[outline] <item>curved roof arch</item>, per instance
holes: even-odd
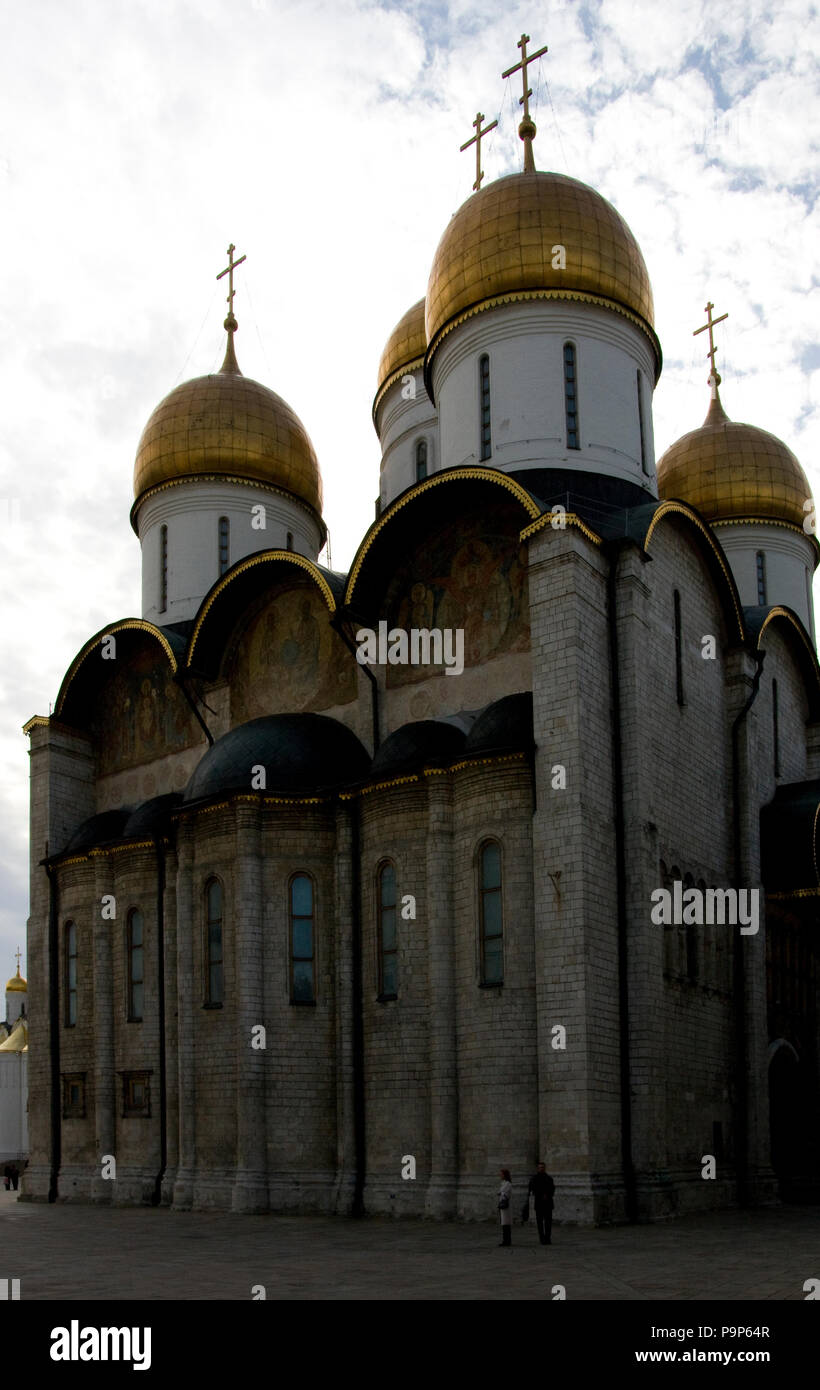
[[[189,638],[185,662],[186,668],[214,674],[237,615],[270,583],[272,572],[284,573],[288,566],[307,575],[319,591],[331,617],[335,614],[342,595],[344,577],[325,569],[309,559],[293,551],[273,549],[249,555],[232,566],[213,586],[202,602]]]
[[[143,619],[129,618],[111,623],[99,631],[86,642],[69,667],[60,687],[54,709],[54,716],[71,723],[72,710],[79,697],[79,692],[87,687],[90,681],[88,659],[97,647],[101,647],[104,640],[119,633],[128,632],[144,633],[156,641],[167,659],[171,673],[175,675],[183,660],[185,643],[183,638],[171,630],[164,630]]]
[[[725,555],[711,529],[698,512],[684,502],[674,499],[662,501],[655,511],[647,529],[644,541],[644,551],[648,553],[656,529],[662,520],[670,516],[680,518],[694,529],[702,553],[715,583],[715,588],[724,613],[728,631],[733,634],[735,643],[744,643],[747,639],[743,610],[734,577]]]
[[[370,567],[388,528],[392,528],[390,534],[391,541],[401,541],[409,532],[407,507],[415,508],[413,527],[425,527],[427,517],[441,520],[440,495],[433,490],[453,484],[481,489],[488,485],[503,489],[520,504],[530,522],[541,516],[542,508],[516,479],[498,469],[478,466],[458,466],[435,474],[409,488],[396,499],[371,526],[359,546],[348,576],[344,597],[345,606],[351,603],[363,570]],[[395,557],[395,545],[391,545],[391,563]]]
[[[774,605],[767,608],[745,609],[746,624],[758,650],[765,649],[765,631],[774,625],[783,631],[785,638],[793,649],[805,683],[811,721],[820,720],[820,667],[815,649],[810,637],[798,615],[791,609],[783,605]]]

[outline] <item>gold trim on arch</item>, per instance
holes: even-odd
[[[764,633],[768,625],[776,618],[785,618],[791,625],[799,636],[809,656],[817,684],[820,692],[820,671],[818,670],[817,655],[802,625],[791,610],[781,605],[775,605],[768,613],[759,631],[757,641],[757,647],[760,648]]]
[[[147,632],[158,640],[168,658],[172,673],[177,674],[177,661],[169,641],[157,626],[143,619],[126,619],[113,624],[106,628],[89,640],[74,659],[65,676],[55,705],[54,716],[59,716],[64,708],[71,685],[80,667],[93,650],[108,637],[125,630],[135,630]]]
[[[402,377],[423,369],[425,360],[423,356],[413,359],[392,372],[378,389],[372,407],[372,416],[375,427],[377,410],[384,396],[393,384]]]
[[[541,515],[540,508],[520,484],[499,469],[474,466],[458,466],[444,472],[435,474],[416,484],[390,505],[388,509],[373,525],[360,545],[347,581],[344,600],[345,606],[351,602],[354,589],[365,558],[374,540],[384,526],[405,506],[424,492],[439,485],[454,481],[479,480],[498,484],[506,488],[524,507],[534,520]]]
[[[721,550],[709,527],[690,507],[680,502],[671,500],[661,502],[653,516],[644,541],[644,553],[648,552],[653,533],[659,521],[668,514],[678,514],[684,516],[698,528],[706,538],[725,577],[732,597],[732,603],[737,621],[740,640],[746,641],[746,631],[741,608],[739,604],[735,583]]]
[[[212,590],[198,616],[197,621],[189,642],[186,664],[191,667],[196,643],[207,615],[214,602],[237,577],[255,566],[273,560],[286,560],[305,570],[314,580],[322,593],[330,613],[336,613],[336,605],[332,590],[314,562],[296,552],[276,549],[257,552],[241,562],[219,581],[216,587]]]
[[[528,539],[552,522],[553,517],[562,516],[564,524],[577,527],[591,541],[596,545],[600,546],[604,543],[601,538],[589,528],[583,520],[575,513],[566,512],[562,513],[547,512],[520,532],[519,538],[522,542]],[[565,529],[563,525],[554,529],[559,530]]]
[[[660,342],[654,330],[644,319],[615,300],[583,291],[576,291],[569,289],[532,289],[505,293],[482,300],[459,313],[440,328],[428,345],[424,360],[425,382],[430,390],[433,357],[444,340],[449,334],[469,319],[481,313],[499,306],[521,302],[559,300],[587,303],[611,310],[624,317],[649,337],[656,363],[655,382],[659,379],[662,361]]]

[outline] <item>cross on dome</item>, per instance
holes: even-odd
[[[524,173],[535,173],[535,166],[532,145],[536,132],[536,126],[529,113],[529,98],[533,92],[528,86],[528,65],[548,52],[548,46],[544,46],[535,53],[527,55],[527,44],[531,37],[523,33],[517,45],[521,49],[522,57],[520,61],[502,73],[502,78],[505,79],[520,70],[522,74],[523,84],[523,95],[518,102],[524,106],[524,117],[519,127],[519,135],[525,145],[524,160]]]
[[[238,324],[233,312],[233,301],[235,293],[233,285],[233,274],[235,269],[246,260],[246,254],[234,262],[233,255],[235,246],[232,242],[228,249],[229,265],[216,275],[217,281],[227,274],[229,278],[229,292],[227,298],[229,310],[223,326],[228,331],[228,340],[225,359],[219,373],[240,374],[233,346],[233,335],[238,328]]]
[[[715,319],[712,318],[713,304],[710,300],[705,307],[708,322],[693,332],[693,337],[708,330],[710,347],[707,356],[710,360],[711,366],[708,381],[712,388],[712,395],[715,399],[721,379],[716,370],[714,361],[716,350],[713,337],[713,330],[716,324],[728,318],[728,312]]]
[[[481,182],[484,176],[480,166],[480,153],[481,139],[498,125],[499,121],[495,120],[482,129],[481,124],[484,118],[483,113],[478,112],[472,125],[476,128],[476,134],[460,146],[461,153],[474,143],[476,144],[476,180],[473,185],[473,191],[479,190]]]

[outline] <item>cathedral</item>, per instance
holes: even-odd
[[[494,1216],[499,1166],[521,1179],[542,1158],[556,1181],[555,1219],[585,1223],[656,1219],[739,1204],[819,1198],[818,1045],[820,686],[810,587],[819,554],[809,482],[791,449],[758,425],[733,422],[720,395],[711,302],[706,309],[704,420],[655,460],[652,400],[663,367],[649,274],[633,232],[603,196],[572,177],[536,170],[523,39],[523,170],[483,183],[477,121],[475,189],[442,232],[424,294],[391,331],[381,356],[372,413],[382,455],[376,508],[347,573],[318,562],[326,541],[320,467],[306,428],[279,394],[242,374],[237,360],[233,246],[229,247],[227,339],[222,369],[178,386],[154,410],[137,445],[131,523],[142,550],[142,611],[91,635],[68,668],[51,715],[31,718],[30,1160],[23,1178],[24,1199],[225,1209],[478,1219]]]

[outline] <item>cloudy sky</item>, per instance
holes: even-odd
[[[147,416],[174,384],[218,368],[222,355],[225,282],[215,283],[231,240],[248,259],[237,276],[237,354],[243,371],[279,391],[303,419],[321,461],[334,568],[345,568],[373,514],[379,456],[370,416],[379,353],[394,322],[424,293],[434,249],[452,213],[470,194],[475,159],[459,151],[478,108],[500,125],[484,145],[488,179],[520,168],[518,77],[502,83],[523,30],[550,50],[533,75],[536,166],[576,176],[600,190],[625,217],[641,245],[652,279],[665,366],[654,400],[657,453],[703,419],[708,403],[705,335],[692,339],[708,298],[731,317],[717,332],[724,405],[731,416],[765,427],[787,441],[820,491],[820,237],[817,223],[819,11],[808,1],[597,0],[497,5],[495,0],[407,3],[391,0],[35,0],[7,2],[0,66],[0,231],[3,271],[0,523],[6,571],[0,678],[0,975],[12,973],[14,948],[24,945],[28,890],[26,718],[48,712],[70,660],[87,637],[110,620],[139,613],[140,553],[128,520],[134,451]]]

